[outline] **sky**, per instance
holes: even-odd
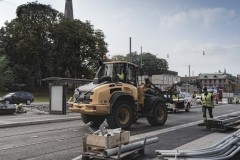
[[[191,76],[197,76],[201,73],[214,73],[226,70],[226,72],[235,76],[240,73],[240,0],[73,0],[74,19],[78,19],[82,21],[90,21],[94,28],[102,30],[105,35],[105,40],[108,44],[108,48],[109,52],[107,54],[110,58],[115,55],[126,55],[129,51],[129,39],[131,36],[132,46],[132,51],[141,52],[141,46],[143,52],[148,52],[157,56],[157,58],[163,58],[167,60],[170,70],[178,72],[178,76],[189,76],[189,71]],[[19,5],[36,1],[24,0],[0,0],[0,27],[4,26],[5,22],[16,18],[16,10]],[[65,4],[65,0],[38,0],[39,3],[51,5],[55,9],[64,13]]]

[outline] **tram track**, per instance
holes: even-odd
[[[84,136],[67,136],[69,137],[64,137],[62,138],[49,140],[45,141],[41,141],[39,142],[26,144],[13,146],[12,147],[0,148],[0,152],[6,150],[10,149],[14,149],[22,147],[27,147],[28,145],[28,147],[32,145],[37,145],[47,143],[49,143],[61,141],[69,139],[77,138],[81,138]]]
[[[12,134],[8,135],[4,135],[0,136],[0,140],[2,138],[12,137],[15,136],[19,136],[29,134],[36,134],[50,132],[58,131],[71,130],[77,130],[75,131],[82,129],[83,128],[81,125],[81,129],[79,126],[75,127],[67,127],[55,129],[50,129],[39,131],[35,131],[31,132],[31,130],[29,133],[29,131],[25,133],[18,133],[14,134],[10,135]]]

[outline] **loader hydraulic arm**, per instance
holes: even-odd
[[[152,83],[148,77],[145,77],[145,83],[147,87],[148,88],[152,87],[151,86],[158,92],[163,95],[164,95],[163,91]]]

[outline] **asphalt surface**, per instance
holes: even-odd
[[[61,122],[40,124],[34,125],[30,125],[18,127],[2,128],[0,130],[0,160],[27,160],[25,159],[34,160],[70,160],[80,155],[81,153],[83,130],[79,124],[79,120],[74,121],[67,121]]]
[[[77,124],[81,118],[79,113],[67,113],[67,115],[51,115],[43,110],[41,110],[29,107],[27,113],[8,115],[0,115],[0,122],[1,132],[0,136],[5,139],[4,134],[9,132],[11,127],[15,130],[23,129],[21,142],[24,143],[25,139],[25,132],[28,133],[31,138],[28,145],[24,148],[20,148],[17,150],[13,148],[17,153],[17,159],[22,158],[25,159],[34,155],[28,156],[24,153],[32,151],[36,151],[39,153],[35,153],[38,158],[29,158],[30,159],[52,159],[53,154],[56,154],[57,159],[73,159],[80,155],[79,148],[79,143],[81,138],[77,132],[75,131],[70,132],[68,129],[80,131],[79,126],[77,130],[75,126],[71,129],[73,122]],[[159,137],[160,141],[157,143],[146,146],[145,150],[145,154],[137,159],[155,159],[156,157],[155,151],[160,149],[165,150],[179,148],[181,149],[181,145],[189,148],[188,143],[192,147],[197,146],[201,140],[202,145],[208,146],[212,144],[213,141],[211,137],[215,138],[215,142],[231,133],[227,133],[220,136],[210,130],[204,128],[200,128],[195,124],[202,119],[199,113],[201,109],[198,105],[192,109],[189,113],[181,112],[175,115],[170,113],[167,123],[163,126],[159,127],[152,127],[147,123],[145,119],[141,119],[130,128],[132,142],[141,140],[148,135],[151,137]],[[5,140],[0,141],[1,146],[0,151],[4,151],[4,148],[10,148],[14,146],[18,146],[20,142],[19,137],[12,132]],[[215,116],[221,115],[225,113],[230,113],[239,111],[240,106],[233,106],[219,106],[214,112]],[[38,127],[45,127],[44,124],[48,124],[57,130],[52,131],[49,129],[53,133],[49,133],[54,137],[48,135]],[[62,123],[66,124],[67,128],[56,129],[56,126],[62,122]],[[39,139],[39,137],[43,138],[41,143],[33,140]],[[1,159],[16,159],[7,157],[3,158],[1,153]],[[47,149],[45,150],[39,149],[42,147]],[[24,131],[30,129],[31,132]],[[61,129],[61,133],[56,132]],[[36,127],[29,128],[31,125]],[[37,128],[35,131],[31,128]],[[52,143],[48,143],[48,141],[52,141]],[[68,156],[72,154],[72,158]],[[222,112],[224,107],[225,111]],[[25,125],[28,128],[24,128]],[[58,151],[56,148],[58,145]],[[67,151],[65,149],[69,147]],[[68,137],[64,136],[68,135]],[[206,137],[206,139],[202,138]]]
[[[28,113],[23,113],[7,114],[9,115],[4,114],[0,115],[1,116],[0,121],[0,128],[16,127],[23,126],[31,125],[42,124],[58,122],[70,121],[77,120],[81,120],[81,117],[79,113],[69,113],[65,115],[51,115],[47,112],[42,111],[38,110],[33,110],[31,111],[26,112]]]

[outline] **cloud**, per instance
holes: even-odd
[[[162,28],[169,29],[177,27],[184,27],[190,25],[201,26],[205,28],[209,28],[215,25],[224,24],[228,24],[232,25],[234,23],[239,23],[240,16],[233,10],[229,10],[222,8],[202,8],[200,9],[192,9],[185,11],[180,11],[176,13],[169,15],[163,16],[160,21],[160,27]]]
[[[122,12],[120,14],[119,12],[112,15],[111,20],[117,24],[115,25],[121,25],[123,27],[127,27],[132,20],[130,15],[134,14],[132,13],[133,11],[129,9],[127,9]]]
[[[193,71],[195,76],[199,74],[200,73],[214,73],[219,71],[217,70],[222,70],[222,72],[225,67],[227,71],[226,72],[234,75],[239,74],[238,66],[239,62],[240,55],[239,53],[240,45],[236,44],[227,44],[223,46],[216,43],[196,43],[189,41],[183,41],[173,45],[172,49],[173,51],[169,51],[170,57],[170,58],[166,60],[169,62],[169,69],[178,72],[180,76],[188,75],[188,67],[190,64],[191,68],[191,76]],[[203,55],[203,50],[205,53],[205,55]]]

